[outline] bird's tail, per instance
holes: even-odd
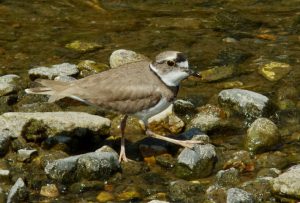
[[[34,94],[51,95],[48,101],[49,102],[54,102],[67,96],[62,92],[68,87],[68,84],[70,83],[66,82],[59,81],[40,79],[38,79],[34,81],[44,86],[40,87],[37,87],[28,89],[24,89],[27,94]]]

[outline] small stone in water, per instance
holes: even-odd
[[[37,154],[37,150],[33,149],[32,150],[28,149],[19,149],[18,152],[18,160],[23,162],[31,159],[33,155]]]
[[[103,203],[111,201],[113,201],[115,197],[114,196],[112,193],[104,191],[103,191],[99,193],[96,198],[98,201],[98,202]]]
[[[89,42],[85,42],[78,40],[72,42],[68,44],[67,43],[65,47],[76,51],[84,53],[89,52],[91,52],[97,50],[104,47],[102,46],[104,45],[96,44],[98,43]]]
[[[55,197],[59,196],[59,192],[58,189],[55,184],[49,184],[42,186],[40,192],[41,195],[47,197]]]
[[[271,62],[259,68],[259,73],[263,76],[270,81],[277,81],[284,77],[286,75],[290,72],[292,68],[289,64],[278,62]]]
[[[253,203],[255,202],[254,197],[252,194],[238,188],[230,188],[227,192],[227,203]]]
[[[110,61],[110,66],[111,68],[115,68],[125,64],[136,62],[146,60],[150,61],[149,60],[149,58],[141,54],[139,54],[135,52],[130,50],[120,49],[115,51],[111,54],[109,61]]]

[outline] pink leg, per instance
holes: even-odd
[[[203,141],[195,140],[178,140],[163,136],[157,134],[148,129],[147,128],[146,133],[147,135],[157,139],[163,140],[171,143],[192,149],[194,146],[194,144],[203,144]]]
[[[129,115],[125,115],[122,120],[120,124],[121,134],[121,145],[119,157],[119,162],[123,162],[121,161],[127,162],[128,160],[126,156],[125,147],[125,133],[126,123],[128,116]]]

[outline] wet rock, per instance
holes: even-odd
[[[82,112],[53,112],[33,113],[13,112],[10,113],[5,113],[0,116],[0,123],[2,127],[8,129],[12,132],[14,137],[18,137],[22,135],[25,135],[27,131],[33,135],[48,136],[52,136],[63,133],[70,135],[85,135],[89,131],[98,134],[108,134],[108,130],[111,122],[107,119],[99,116],[92,115]]]
[[[287,196],[293,198],[300,199],[300,164],[299,164],[289,168],[288,170],[272,180],[272,189],[274,193],[283,196]]]
[[[0,180],[1,182],[6,181],[8,181],[10,177],[10,172],[11,171],[7,170],[0,169]]]
[[[80,72],[80,76],[82,77],[86,77],[86,76],[98,73],[109,69],[109,66],[106,64],[102,63],[98,63],[94,61],[90,60],[83,60],[85,61],[81,61],[77,66]]]
[[[29,76],[31,80],[36,80],[34,79],[40,78],[53,79],[58,76],[73,76],[78,74],[79,72],[79,71],[76,65],[68,63],[61,63],[63,64],[53,65],[49,67],[39,67],[31,69],[28,72]]]
[[[103,191],[99,193],[96,198],[98,202],[103,203],[109,202],[114,200],[115,198],[113,194],[109,192]]]
[[[18,178],[17,180],[10,190],[7,199],[7,203],[21,202],[26,200],[28,195],[27,189],[23,180],[21,179],[23,178]]]
[[[92,52],[97,50],[104,47],[102,46],[104,45],[97,44],[99,43],[91,42],[86,42],[78,40],[76,40],[70,43],[65,45],[66,48],[79,52],[83,53]]]
[[[30,161],[32,159],[34,155],[37,155],[37,150],[33,149],[19,149],[17,153],[18,153],[18,160],[23,162],[28,161]]]
[[[233,153],[231,158],[228,160],[226,162],[223,166],[224,169],[228,169],[233,167],[234,168],[238,169],[241,172],[245,171],[247,172],[254,171],[255,167],[254,160],[251,159],[250,154],[248,151],[241,150]]]
[[[244,182],[240,187],[240,189],[244,190],[252,194],[253,196],[255,201],[253,202],[266,202],[270,201],[271,202],[275,202],[275,201],[271,192],[271,182],[272,178],[268,177],[263,177],[265,178],[259,178],[252,180]]]
[[[240,81],[231,81],[227,82],[221,82],[216,84],[216,87],[221,89],[225,89],[238,88],[244,86],[244,83]]]
[[[227,125],[227,119],[226,121],[227,116],[225,112],[220,108],[216,106],[208,104],[199,108],[198,107],[198,112],[195,116],[190,122],[187,127],[188,129],[195,128],[199,128],[201,131],[206,132],[215,129],[219,127],[222,127]]]
[[[183,115],[193,113],[196,111],[194,104],[192,102],[185,100],[179,99],[174,102],[174,112],[177,114]]]
[[[234,66],[216,66],[218,67],[213,67],[207,70],[201,71],[201,80],[204,82],[209,82],[216,81],[232,77],[236,72],[236,71]]]
[[[238,112],[238,113],[242,114],[247,118],[254,118],[261,117],[266,114],[268,109],[267,110],[269,99],[265,96],[260,94],[252,91],[240,89],[227,89],[229,90],[224,90],[220,92],[218,96],[219,98],[219,102],[221,106],[226,107]]]
[[[206,144],[202,145],[197,145],[192,149],[186,148],[182,150],[177,159],[177,163],[175,168],[175,172],[178,177],[191,179],[207,177],[211,174],[216,160],[216,153],[215,148],[213,145],[209,144]]]
[[[261,169],[259,172],[258,170],[257,177],[270,177],[274,178],[279,176],[281,174],[281,170],[280,170],[276,168],[265,168]]]
[[[216,185],[209,186],[207,190],[206,191],[206,195],[208,200],[210,200],[207,202],[226,202],[226,195],[227,189],[224,187],[219,186],[215,184]]]
[[[145,163],[141,162],[129,161],[127,162],[121,162],[122,174],[122,175],[126,177],[130,176],[134,176],[142,173],[150,169],[148,167]]]
[[[150,61],[151,60],[147,57],[141,54],[139,54],[135,52],[130,50],[120,49],[115,51],[111,54],[109,61],[110,61],[110,66],[111,68],[115,68],[125,64],[141,61],[146,60]]]
[[[276,93],[276,103],[279,108],[280,109],[282,110],[295,108],[296,106],[297,105],[299,92],[296,87],[288,85],[284,85],[280,87],[279,88]]]
[[[16,92],[19,88],[18,84],[18,80],[20,80],[20,77],[16,75],[11,74],[9,75],[5,75],[0,77],[0,96],[2,96],[10,94]]]
[[[216,175],[216,180],[215,184],[216,184],[223,187],[233,187],[237,185],[240,181],[239,172],[238,170],[234,168],[229,168],[231,169],[224,170],[220,170]]]
[[[260,67],[258,72],[264,77],[270,81],[277,81],[281,79],[286,75],[292,70],[292,68],[289,64],[278,62],[270,62],[270,63],[263,65],[265,66]]]
[[[152,117],[148,119],[148,128],[152,130],[152,131],[161,135],[176,134],[180,133],[183,129],[185,125],[183,121],[177,116],[175,114],[173,111],[173,105],[170,105],[167,109]]]
[[[40,195],[47,197],[48,197],[52,198],[57,197],[59,196],[59,192],[58,189],[55,184],[49,184],[42,186],[40,191]]]
[[[227,192],[227,203],[253,203],[255,202],[254,198],[252,194],[238,188],[230,188]]]
[[[104,146],[93,153],[89,153],[82,155],[78,158],[77,165],[77,175],[79,179],[83,179],[84,178],[89,180],[98,179],[102,179],[102,180],[107,178],[114,172],[119,168],[119,164],[118,159],[119,157],[117,153],[112,149],[110,147]]]
[[[200,195],[204,193],[204,188],[201,184],[197,183],[194,183],[183,180],[177,180],[169,183],[168,191],[168,195],[171,201],[174,202],[203,202],[204,198],[204,195]],[[199,195],[194,195],[197,194]]]
[[[257,118],[251,125],[247,131],[247,134],[245,138],[244,142],[246,149],[253,153],[258,153],[274,149],[279,143],[280,141],[280,135],[279,131],[277,127],[273,122],[266,118]]]
[[[62,111],[62,108],[58,105],[55,103],[41,102],[29,104],[23,104],[23,102],[19,103],[15,107],[15,111],[22,112],[55,112]]]
[[[56,160],[47,164],[45,168],[46,174],[52,179],[64,182],[73,182],[77,180],[86,179],[103,179],[107,178],[114,172],[119,168],[118,155],[115,151],[108,147],[105,146],[94,152],[84,154],[65,158]]]
[[[300,109],[294,108],[290,109],[288,109],[277,111],[274,117],[272,118],[276,119],[276,123],[278,126],[280,133],[281,134],[283,138],[285,138],[289,137],[292,133],[300,131]]]
[[[76,155],[78,156],[73,156],[61,159],[56,160],[47,164],[44,170],[45,170],[45,173],[52,179],[57,180],[63,182],[72,182],[76,180],[75,174],[77,165],[77,160],[79,159],[80,155]]]
[[[239,41],[237,39],[230,37],[225,37],[227,38],[223,38],[222,41],[228,43],[236,43]]]
[[[11,133],[11,132],[5,129],[1,130],[0,131],[0,156],[4,156],[8,151],[11,139],[12,134]]]
[[[158,164],[163,167],[168,168],[173,168],[176,164],[176,159],[174,158],[169,154],[161,154],[163,155],[156,156],[155,159],[157,163]]]

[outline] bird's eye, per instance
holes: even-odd
[[[167,64],[170,66],[174,66],[175,64],[175,62],[173,61],[167,61]]]

